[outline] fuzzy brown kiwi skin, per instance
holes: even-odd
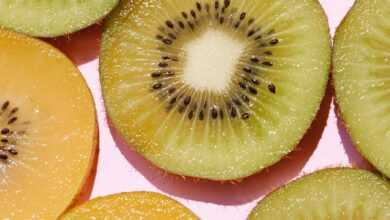
[[[326,168],[314,171],[310,173],[303,175],[300,177],[279,187],[276,187],[273,191],[268,194],[257,203],[255,207],[256,207],[263,201],[268,198],[276,192],[281,189],[284,188],[289,185],[299,181],[303,178],[311,176],[319,173],[331,171],[346,170],[362,170],[358,168],[342,167],[329,167],[327,168]],[[377,176],[383,179],[385,179],[386,178],[382,176],[377,173],[373,173]],[[252,213],[255,208],[250,212],[250,213],[247,218],[249,220],[252,215]],[[370,171],[365,170],[368,172]]]
[[[190,178],[196,181],[199,180],[209,180],[218,182],[223,183],[230,183],[234,184],[240,182],[249,177],[256,174],[266,170],[272,167],[272,166],[285,159],[292,153],[298,149],[299,144],[315,122],[314,120],[317,116],[320,110],[321,104],[326,94],[330,76],[331,66],[332,39],[330,33],[329,25],[327,25],[328,36],[329,46],[329,53],[327,73],[323,91],[322,91],[320,103],[310,119],[312,123],[309,124],[305,130],[306,131],[289,152],[284,156],[274,161],[264,165],[265,168],[259,169],[255,172],[249,173],[239,178],[225,180],[205,178],[200,177],[196,176],[191,176],[178,173],[174,173],[168,170],[162,169],[158,165],[141,154],[136,146],[139,144],[135,143],[128,143],[125,137],[124,140],[130,148],[134,150],[151,164],[155,167],[160,170],[164,173],[176,176],[182,177],[183,179]],[[104,38],[111,38],[110,34],[113,34],[113,32],[107,32],[108,25],[111,23],[110,15],[105,18],[102,26],[103,31],[99,55],[103,55],[103,46]],[[123,137],[124,132],[120,130],[118,126],[111,119],[110,121],[111,115],[110,108],[108,108],[106,101],[103,101],[106,111],[107,117],[112,124],[114,129]],[[330,24],[324,9],[318,0],[310,0],[314,3],[317,4],[322,14],[322,18],[326,24]],[[115,14],[127,5],[125,5],[125,1],[121,1],[117,6],[110,14]],[[103,79],[102,70],[102,59],[99,59],[99,67],[100,79]],[[105,90],[103,88],[101,89],[103,100],[106,100]],[[134,7],[132,11],[136,11],[137,10],[133,4]]]
[[[335,92],[335,97],[336,113],[338,117],[338,118],[343,124],[345,129],[346,129],[349,136],[352,141],[355,148],[359,153],[359,155],[363,157],[363,159],[373,167],[377,170],[376,166],[371,163],[366,156],[362,153],[360,144],[355,141],[349,128],[346,123],[343,109],[339,104],[339,100],[340,98],[336,89],[336,83],[337,83],[335,79],[334,71],[332,71],[331,76],[331,82]],[[341,32],[341,30],[352,13],[353,9],[357,7],[357,3],[361,0],[356,0],[353,5],[344,17],[337,28],[335,34],[332,51],[332,69],[333,69],[335,61],[335,51],[337,50],[335,46],[339,39],[340,34],[337,33]],[[388,178],[390,179],[390,176],[386,175],[383,171],[378,171],[380,172]]]

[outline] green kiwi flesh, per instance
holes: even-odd
[[[277,1],[231,0],[164,0],[158,1],[124,0],[113,12],[107,20],[103,36],[100,64],[102,88],[107,112],[114,126],[137,151],[153,163],[166,171],[181,175],[217,180],[239,179],[253,174],[277,162],[294,149],[312,123],[325,92],[330,64],[330,44],[327,20],[318,1],[310,0],[283,0]]]
[[[64,0],[2,0],[0,3],[0,26],[33,36],[40,37],[56,37],[74,32],[86,27],[98,21],[106,15],[115,7],[119,0]]]
[[[342,117],[355,145],[365,158],[369,160],[375,167],[390,178],[390,20],[388,19],[390,14],[390,1],[386,0],[378,0],[374,1],[364,0],[358,0],[353,7],[337,31],[335,39],[335,46],[333,58],[334,66],[334,82],[336,93],[336,99],[339,106]]]
[[[307,219],[326,220],[342,220],[346,219],[353,220],[381,220],[390,219],[390,183],[381,177],[367,171],[347,168],[340,168],[336,169],[329,169],[320,171],[297,180],[277,190],[269,195],[254,208],[248,219],[253,220],[290,219],[289,220]]]

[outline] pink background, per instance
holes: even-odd
[[[239,183],[221,183],[180,177],[167,174],[152,165],[140,156],[128,148],[115,131],[108,124],[101,96],[98,71],[98,55],[101,27],[96,25],[68,37],[49,40],[67,54],[79,67],[86,79],[93,93],[96,103],[100,126],[100,152],[95,183],[92,187],[91,198],[126,191],[156,191],[172,197],[180,201],[203,219],[245,219],[255,204],[268,193],[278,187],[302,175],[324,167],[349,166],[365,168],[371,168],[359,155],[354,148],[341,122],[336,116],[332,89],[328,88],[327,94],[315,122],[302,141],[297,151],[293,152],[284,160],[267,170],[246,179]],[[329,18],[332,34],[345,14],[352,4],[354,0],[322,0],[321,2]]]

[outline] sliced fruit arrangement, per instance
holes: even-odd
[[[381,220],[390,219],[390,183],[381,177],[367,171],[345,168],[339,168],[320,171],[297,180],[272,193],[257,205],[250,215],[248,219],[253,220],[289,219],[290,220],[307,219],[326,220],[324,219],[340,220],[344,219],[357,220]]]
[[[75,32],[96,22],[107,14],[115,7],[119,0],[70,0],[51,0],[47,1],[37,0],[2,0],[0,3],[0,26],[6,27],[14,30],[20,32],[34,36],[41,37],[54,37]]]
[[[327,83],[330,60],[329,34],[327,20],[318,1],[284,0],[273,1],[237,0],[163,0],[159,1],[145,0],[124,0],[107,20],[103,38],[100,68],[103,91],[106,107],[114,125],[130,144],[134,145],[137,151],[163,169],[177,174],[217,180],[240,179],[273,164],[294,149],[310,125],[320,105]]]
[[[389,18],[390,12],[390,0],[378,0],[374,1],[366,0],[357,0],[354,6],[337,31],[335,39],[335,46],[333,59],[334,63],[334,82],[337,99],[342,117],[351,136],[355,145],[362,154],[376,167],[390,178],[390,22]]]
[[[61,220],[107,219],[106,220],[114,219],[149,220],[177,220],[181,219],[190,220],[194,220],[199,219],[191,211],[176,201],[166,196],[157,193],[147,192],[133,192],[131,193],[124,193],[97,198],[90,201],[65,213]]]
[[[0,124],[0,219],[55,219],[69,206],[80,192],[89,175],[97,153],[97,137],[98,133],[93,99],[85,82],[76,67],[60,52],[43,42],[0,29]]]

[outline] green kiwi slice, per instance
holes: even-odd
[[[309,219],[323,220],[327,219],[338,220],[346,219],[355,220],[381,220],[390,219],[390,183],[386,180],[368,171],[346,168],[324,170],[308,175],[279,189],[272,193],[257,205],[251,213],[248,220],[288,219],[290,220]]]
[[[108,17],[103,37],[100,65],[103,94],[108,113],[113,124],[130,144],[145,157],[164,170],[181,175],[217,180],[230,180],[246,177],[275,163],[294,149],[312,122],[323,98],[327,82],[330,63],[330,49],[328,25],[323,10],[317,1],[286,0],[274,1],[236,0],[169,0],[154,1],[129,0],[121,2],[120,6]]]
[[[390,63],[390,23],[389,19],[390,11],[390,1],[386,0],[371,1],[367,0],[358,0],[353,7],[337,31],[335,39],[335,46],[333,58],[334,64],[334,82],[337,98],[336,98],[343,119],[355,145],[365,158],[369,160],[376,168],[389,177],[390,177]]]
[[[55,37],[74,32],[93,24],[106,15],[115,7],[119,0],[35,0],[2,0],[0,3],[0,25],[7,28],[33,36],[42,37]]]

